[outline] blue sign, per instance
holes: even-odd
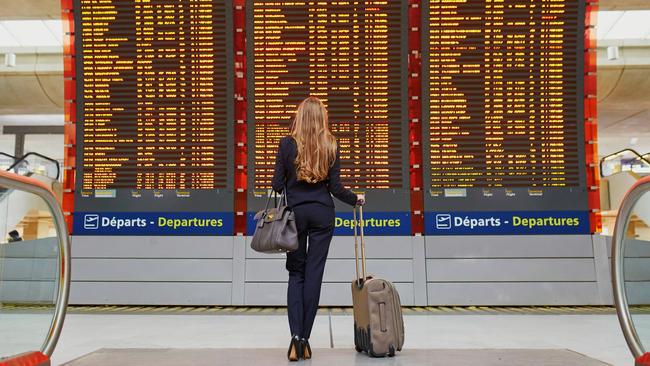
[[[73,222],[73,235],[80,235],[233,235],[234,225],[233,213],[229,212],[171,213],[132,212],[114,212],[110,213],[104,212],[100,213],[90,212],[75,212]]]
[[[425,235],[531,235],[554,234],[568,235],[579,234],[589,234],[589,216],[587,211],[533,211],[529,212],[425,212]]]
[[[411,226],[410,213],[406,212],[364,212],[364,234],[372,236],[407,236],[411,235]],[[352,236],[354,232],[355,221],[351,212],[346,213],[336,212],[334,235],[347,236]],[[248,235],[253,235],[255,230],[254,213],[249,212],[247,226]]]

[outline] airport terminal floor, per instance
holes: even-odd
[[[316,321],[311,341],[314,355],[311,365],[477,365],[522,365],[526,364],[553,365],[624,365],[633,363],[612,308],[548,309],[518,308],[486,309],[420,308],[416,310],[405,310],[405,326],[407,333],[403,352],[392,359],[380,360],[357,354],[354,350],[352,309],[321,309]],[[143,360],[156,365],[282,365],[286,363],[287,330],[286,311],[262,308],[212,310],[208,308],[163,310],[121,308],[113,310],[71,310],[58,347],[52,358],[54,364],[85,365],[139,365]]]
[[[195,0],[0,0],[0,366],[297,365],[587,365],[650,366],[650,0],[378,0],[354,1]]]

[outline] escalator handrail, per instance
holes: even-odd
[[[8,157],[15,161],[16,159],[16,157],[12,155],[2,152],[0,152],[0,155]]]
[[[613,292],[615,304],[620,325],[629,348],[636,359],[645,353],[644,349],[635,328],[631,318],[624,281],[625,236],[626,236],[628,220],[637,202],[646,192],[650,192],[650,175],[637,181],[627,192],[621,204],[616,221],[613,235],[611,264]]]
[[[45,340],[41,347],[40,351],[48,356],[51,356],[59,339],[65,317],[68,302],[70,283],[70,238],[68,234],[64,216],[59,202],[50,188],[45,184],[37,180],[17,174],[0,170],[0,186],[10,189],[25,191],[36,195],[42,198],[47,204],[52,212],[54,223],[57,229],[59,242],[59,256],[58,260],[59,278],[56,304],[53,319]]]
[[[32,156],[37,156],[48,161],[52,162],[56,167],[56,175],[55,180],[58,180],[60,176],[60,166],[59,162],[54,159],[51,158],[36,152],[30,152],[17,159],[6,171],[10,171],[20,164],[21,162],[25,161],[27,157]]]
[[[613,157],[625,152],[630,152],[637,157],[639,161],[643,161],[644,162],[649,166],[650,166],[650,160],[648,160],[642,155],[635,150],[633,149],[627,148],[608,155],[600,159],[599,165],[601,177],[605,177],[603,174],[603,166],[604,162],[612,158]]]

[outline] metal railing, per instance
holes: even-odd
[[[11,190],[27,192],[35,195],[39,197],[46,203],[50,210],[52,215],[54,226],[57,232],[58,246],[58,256],[57,260],[58,272],[57,294],[52,319],[49,329],[43,342],[40,351],[48,356],[52,354],[58,341],[62,328],[67,308],[70,284],[70,240],[62,211],[59,203],[50,188],[40,181],[13,173],[0,170],[0,186]]]
[[[644,195],[650,191],[650,177],[645,177],[636,182],[627,193],[621,205],[614,229],[612,251],[612,276],[614,297],[618,318],[627,344],[636,359],[646,353],[632,318],[628,296],[626,289],[626,270],[625,266],[626,250],[632,249],[627,247],[638,237],[632,234],[632,238],[630,241],[630,224],[633,218],[637,204]],[[645,199],[642,203],[646,203]]]
[[[600,161],[600,173],[603,178],[621,172],[646,173],[650,172],[650,160],[648,160],[648,154],[643,155],[632,149],[624,149],[603,157]]]
[[[36,152],[30,152],[17,159],[14,157],[15,161],[10,167],[5,170],[11,171],[17,167],[22,163],[28,161],[27,158],[34,156],[38,157],[49,162],[53,164],[56,172],[55,177],[50,177],[55,180],[59,180],[60,174],[60,163],[56,160]],[[4,154],[7,155],[9,154]]]

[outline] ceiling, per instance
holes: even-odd
[[[0,7],[0,19],[61,19],[61,0],[15,0],[13,1],[3,1]]]
[[[642,10],[650,8],[649,0],[600,0],[598,3],[600,10]]]

